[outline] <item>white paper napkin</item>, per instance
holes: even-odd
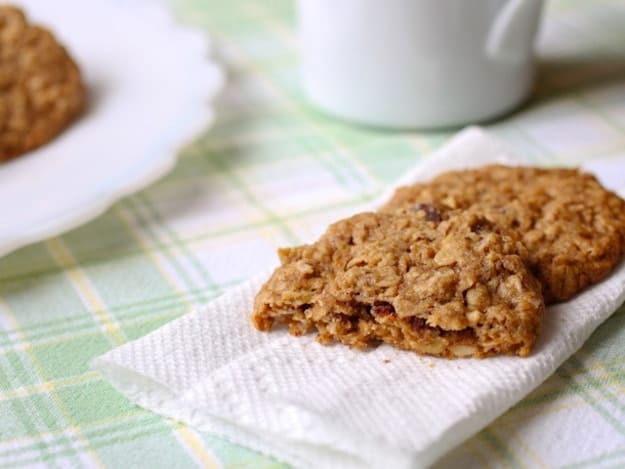
[[[383,346],[369,352],[356,351],[343,346],[322,347],[309,336],[295,339],[282,330],[266,334],[254,329],[249,319],[255,294],[269,275],[270,270],[230,291],[208,305],[170,323],[143,338],[124,345],[94,360],[93,367],[106,375],[115,387],[138,405],[272,455],[299,468],[421,467],[430,463],[493,420],[543,381],[568,357],[578,349],[596,327],[625,300],[625,265],[621,265],[609,278],[566,303],[548,308],[542,333],[534,353],[529,358],[505,357],[449,360],[424,357]],[[443,170],[501,162],[520,165],[527,161],[510,153],[502,145],[478,128],[466,129],[399,182],[403,184],[424,180]]]

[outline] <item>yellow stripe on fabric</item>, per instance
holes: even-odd
[[[188,300],[187,293],[182,290],[178,285],[176,280],[162,263],[158,255],[147,246],[143,238],[134,225],[130,220],[128,220],[124,212],[114,207],[113,211],[119,220],[124,224],[139,246],[142,252],[152,261],[154,266],[173,290],[177,293],[178,297],[184,304],[187,309],[191,309],[191,302]]]
[[[465,443],[464,447],[475,459],[479,460],[480,467],[483,469],[490,469],[490,465],[489,462],[479,449],[479,446],[477,441],[474,437]]]
[[[77,289],[88,304],[89,307],[104,327],[105,332],[107,332],[118,345],[126,341],[119,330],[119,326],[113,318],[106,313],[106,307],[88,278],[71,253],[60,238],[54,238],[47,241],[46,244],[55,261],[65,269],[65,273],[69,278],[71,282]]]
[[[497,428],[492,427],[487,427],[481,431],[478,435],[481,441],[491,448],[491,451],[488,451],[491,456],[496,462],[499,467],[506,467],[515,468],[520,467],[520,464],[510,450],[509,445],[504,445],[496,433]]]
[[[201,441],[186,427],[181,424],[173,422],[169,420],[164,420],[180,438],[184,444],[185,449],[189,449],[204,467],[211,469],[222,469],[219,464],[203,445]],[[191,304],[186,294],[178,286],[176,281],[171,275],[167,269],[162,265],[158,256],[146,246],[144,240],[133,224],[127,219],[121,211],[114,210],[119,219],[125,224],[128,230],[135,239],[144,253],[154,264],[165,280],[171,287],[175,291],[179,294],[186,307],[190,308]]]
[[[178,435],[183,441],[187,449],[191,450],[194,456],[203,467],[209,469],[221,469],[221,465],[217,461],[213,455],[205,448],[204,443],[200,440],[196,434],[187,427],[181,424],[176,424],[174,427]]]
[[[53,402],[59,412],[68,424],[72,421],[64,407],[56,395],[53,391],[56,389],[54,383],[49,381],[45,381],[42,366],[19,327],[19,323],[16,318],[15,314],[9,305],[1,296],[0,299],[0,307],[5,314],[7,318],[14,328],[23,345],[23,349],[30,359],[39,379],[42,380],[41,386],[43,386],[44,390]],[[105,466],[96,453],[90,447],[87,439],[82,436],[78,427],[72,427],[74,431],[77,440],[81,441],[84,446],[84,451],[91,459],[95,467],[104,468]]]
[[[131,420],[139,420],[139,423],[143,424],[140,419],[145,413],[144,409],[137,408],[137,410],[129,412],[121,416],[100,419],[94,422],[80,425],[80,429],[85,432],[98,432],[108,436],[122,432],[125,428],[121,430],[114,425],[123,424]],[[44,432],[40,432],[35,438],[31,435],[27,436],[21,436],[10,439],[5,439],[0,441],[0,448],[6,445],[31,445],[31,447],[37,446],[37,438],[44,442],[47,439],[56,439],[65,434],[69,428],[76,433],[77,427],[74,426],[62,428],[62,429]],[[59,445],[62,443],[56,443],[52,442],[51,445]],[[0,451],[0,457],[5,455]],[[105,427],[103,431],[97,429]],[[133,423],[133,428],[138,426]],[[1,461],[0,467],[3,467]]]
[[[517,440],[518,443],[522,450],[522,454],[528,456],[532,460],[530,467],[535,468],[548,469],[550,466],[542,459],[538,453],[534,451],[530,445],[525,442],[520,435],[516,430],[516,427],[508,427],[508,435]],[[515,456],[514,457],[516,461],[521,461],[519,457]],[[521,466],[527,467],[527,465],[520,462]],[[508,445],[511,451],[510,445]]]
[[[587,402],[580,399],[580,401],[572,403],[559,405],[551,405],[546,408],[537,410],[533,412],[528,408],[524,408],[522,413],[519,414],[513,409],[502,415],[498,420],[498,424],[504,427],[513,427],[523,422],[528,421],[537,416],[545,416],[565,411],[570,411],[582,408],[588,406]],[[576,394],[575,397],[579,397]]]
[[[99,373],[93,372],[88,372],[81,375],[73,376],[69,378],[65,378],[54,381],[47,381],[31,386],[26,386],[8,391],[4,391],[0,392],[0,401],[24,397],[43,392],[50,392],[51,390],[73,385],[89,383],[100,379]]]
[[[598,362],[591,354],[582,348],[575,355],[578,359],[581,367],[589,372],[588,374],[592,377],[592,373],[589,371],[597,372],[598,376],[618,390],[617,394],[615,395],[610,391],[609,386],[602,386],[596,390],[606,396],[610,402],[621,410],[625,412],[625,409],[617,399],[617,395],[625,394],[625,383],[622,382],[616,379],[610,371],[606,368],[602,362]],[[579,359],[582,358],[592,366],[588,366]]]
[[[48,346],[58,344],[62,344],[67,341],[69,336],[73,339],[79,339],[89,337],[93,337],[94,333],[93,330],[88,329],[84,331],[74,332],[70,331],[60,335],[52,336],[51,338],[34,340],[33,343],[35,343],[39,346]],[[175,319],[174,315],[167,313],[164,314],[154,315],[147,317],[141,317],[134,321],[125,321],[125,326],[136,326],[163,320],[167,319],[171,320]],[[0,351],[0,357],[13,352],[13,349],[6,348],[6,349]],[[14,349],[24,348],[17,344]]]

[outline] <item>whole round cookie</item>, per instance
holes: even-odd
[[[78,68],[66,51],[46,29],[28,24],[23,11],[11,6],[0,6],[0,161],[4,161],[41,146],[55,137],[84,109],[86,102],[86,93]]]
[[[432,205],[443,214],[473,208],[482,213],[487,219],[508,232],[515,231],[527,248],[526,262],[542,284],[545,300],[549,303],[567,300],[588,286],[605,278],[622,259],[625,254],[625,201],[601,186],[594,176],[574,169],[553,169],[492,165],[473,170],[453,171],[441,174],[429,182],[400,188],[382,210],[415,207],[421,204]]]
[[[258,330],[269,331],[275,322],[286,324],[293,335],[300,335],[316,328],[321,344],[336,340],[361,349],[382,342],[419,353],[448,357],[481,357],[498,354],[529,355],[538,335],[544,309],[539,283],[528,270],[518,254],[525,249],[519,241],[498,232],[488,220],[472,212],[450,213],[444,221],[432,207],[423,207],[415,211],[400,211],[393,213],[363,213],[335,223],[315,244],[279,250],[281,265],[257,295],[252,319]]]

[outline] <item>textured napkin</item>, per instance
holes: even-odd
[[[549,308],[536,350],[529,358],[505,357],[448,360],[424,357],[382,346],[368,352],[356,351],[343,346],[320,346],[309,336],[295,339],[282,330],[268,334],[255,331],[249,319],[255,294],[269,275],[270,270],[230,291],[213,302],[174,321],[140,339],[122,346],[94,360],[93,367],[105,374],[115,387],[138,405],[269,454],[300,468],[420,467],[428,465],[509,408],[549,376],[568,357],[578,349],[596,327],[625,300],[625,265],[621,265],[608,279],[577,296],[574,300]],[[466,129],[397,184],[427,180],[440,171],[495,162],[523,164],[528,162],[506,150],[501,144],[478,128]],[[599,171],[606,168],[607,184],[620,182],[610,177],[617,161],[595,165]],[[391,190],[376,205],[387,199]]]

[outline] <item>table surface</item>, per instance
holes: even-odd
[[[211,299],[260,270],[272,259],[276,248],[320,232],[327,223],[357,209],[449,137],[452,132],[386,132],[354,127],[322,116],[308,107],[298,88],[292,0],[239,1],[175,0],[173,5],[180,20],[204,28],[213,35],[218,56],[228,69],[229,85],[219,101],[216,126],[181,152],[178,166],[168,177],[142,192],[122,200],[95,221],[62,236],[23,249],[0,260],[0,467],[181,467],[276,468],[285,466],[273,459],[135,407],[87,367],[92,358],[118,345],[139,337]],[[540,73],[535,95],[523,110],[487,127],[538,164],[575,164],[600,156],[625,154],[625,0],[560,0],[549,2],[539,43]],[[592,335],[583,348],[532,394],[444,459],[440,466],[511,467],[623,467],[625,455],[625,307],[621,309]],[[233,250],[250,254],[244,262],[230,257]]]

